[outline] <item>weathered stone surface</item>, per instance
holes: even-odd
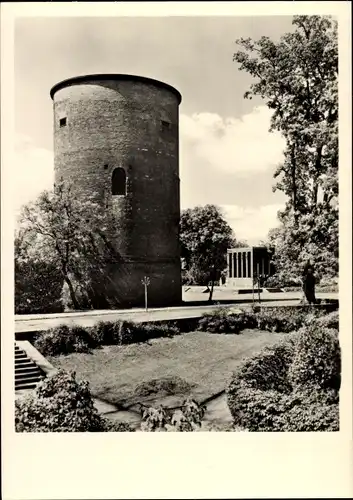
[[[78,196],[83,197],[95,193],[99,201],[112,216],[109,231],[117,251],[123,260],[119,263],[107,262],[107,276],[113,301],[125,306],[141,305],[145,297],[141,279],[146,275],[150,277],[149,300],[151,305],[169,305],[181,302],[180,256],[178,234],[180,211],[179,160],[179,110],[180,96],[175,89],[154,80],[115,75],[104,75],[73,79],[55,86],[52,91],[54,106],[54,132],[55,178],[71,182]],[[124,168],[126,175],[126,195],[112,196],[111,183],[114,168]],[[66,125],[61,127],[59,121],[66,117]]]

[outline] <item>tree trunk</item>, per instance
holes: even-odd
[[[313,208],[316,208],[317,204],[318,190],[318,179],[321,172],[321,167],[322,149],[322,145],[317,148],[316,154],[317,153],[316,157],[315,166],[315,170],[313,188],[313,196],[312,200]]]
[[[76,297],[76,296],[73,285],[70,279],[67,274],[64,274],[64,279],[67,284],[69,289],[70,297],[72,301],[75,310],[76,310],[80,309],[80,305]]]
[[[295,222],[297,222],[297,217],[296,213],[297,209],[297,188],[296,171],[296,167],[295,148],[295,144],[293,144],[291,150],[291,166],[292,188],[292,201],[294,217]]]

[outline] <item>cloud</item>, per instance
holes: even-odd
[[[268,203],[263,191],[267,192],[267,186],[264,187],[264,178],[271,178],[271,169],[281,158],[283,147],[283,141],[278,135],[269,133],[270,113],[266,107],[258,107],[240,119],[230,118],[224,119],[216,114],[208,113],[199,113],[191,116],[181,115],[180,120],[181,170],[182,206],[186,208],[198,204],[213,203],[223,206],[228,220],[239,239],[245,239],[251,243],[265,238],[269,229],[277,224],[276,213],[282,206],[276,202],[272,203],[273,195],[269,185]],[[35,199],[43,190],[52,188],[54,180],[54,167],[53,152],[36,146],[30,138],[25,136],[17,136],[14,161],[14,193],[13,200],[15,212],[18,213],[21,206]]]
[[[248,208],[235,205],[222,205],[220,206],[228,223],[233,229],[237,239],[240,240],[245,240],[250,244],[256,245],[262,240],[266,239],[270,229],[278,226],[277,212],[285,207],[281,204],[270,204],[268,205],[264,205],[257,208]]]
[[[18,213],[22,205],[34,200],[42,191],[53,187],[54,177],[54,164],[53,153],[46,149],[36,147],[32,140],[26,136],[20,135],[16,137],[15,146],[13,176],[14,193],[13,200],[15,214]]]
[[[253,109],[251,113],[244,115],[240,119],[232,118],[223,118],[216,114],[208,113],[197,113],[190,116],[180,115],[180,138],[182,158],[187,162],[186,168],[200,162],[206,163],[218,171],[231,172],[242,177],[249,176],[269,170],[282,160],[285,142],[279,133],[269,132],[271,113],[265,105]]]

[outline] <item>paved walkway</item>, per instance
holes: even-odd
[[[220,305],[208,305],[204,304],[196,305],[188,305],[186,301],[184,306],[165,308],[157,308],[149,309],[147,312],[143,309],[102,310],[71,312],[67,313],[47,314],[15,315],[15,333],[25,333],[46,330],[64,323],[70,325],[79,325],[85,327],[91,327],[99,321],[109,321],[126,320],[138,322],[142,322],[196,318],[201,316],[206,313],[216,309]],[[261,304],[265,307],[270,306],[283,305],[294,306],[298,304],[302,294],[295,292],[289,292],[285,293],[272,293],[262,294],[261,299]],[[251,307],[252,303],[252,294],[235,296],[236,297],[221,305],[238,310]],[[338,298],[338,294],[330,293],[317,293],[318,298],[334,299]]]
[[[207,430],[210,424],[222,426],[222,425],[232,423],[232,418],[227,403],[225,394],[223,393],[205,404],[206,408],[205,415],[204,414],[202,429]],[[133,428],[138,429],[141,423],[141,416],[136,412],[129,410],[119,410],[112,404],[104,402],[96,398],[94,404],[100,414],[115,422],[122,422],[129,423]]]

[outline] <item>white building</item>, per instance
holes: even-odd
[[[254,247],[232,248],[227,250],[227,276],[226,285],[232,288],[247,289],[251,289],[253,285],[253,280],[258,276],[263,277],[272,275],[274,271],[273,265],[271,263],[271,255],[266,247]]]

